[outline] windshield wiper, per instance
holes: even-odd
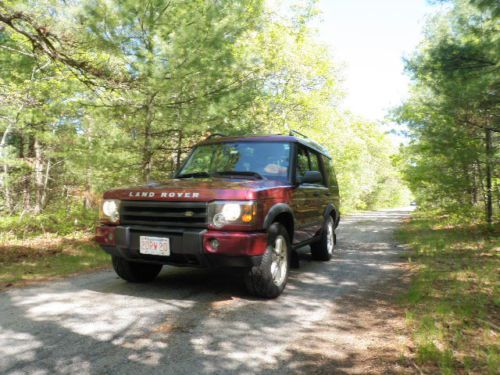
[[[182,179],[183,178],[204,178],[213,176],[224,177],[248,178],[263,179],[266,178],[256,172],[244,171],[219,171],[212,174],[205,172],[195,172],[178,175],[176,178]]]
[[[175,178],[199,178],[210,177],[210,175],[206,172],[191,172],[193,173],[188,173],[179,175]]]
[[[258,179],[265,179],[263,176],[256,172],[246,171],[219,171],[213,173],[213,176],[218,176],[231,177],[231,176],[239,178],[252,177]]]

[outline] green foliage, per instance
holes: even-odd
[[[79,232],[92,230],[96,225],[98,217],[98,210],[90,208],[86,208],[81,204],[74,204],[62,205],[48,207],[44,212],[34,216],[25,214],[7,216],[0,219],[0,239],[17,238],[24,239],[47,233],[57,234],[63,236]]]
[[[416,346],[416,361],[429,373],[437,372],[453,374],[462,369],[467,373],[493,374],[497,372],[500,353],[500,348],[496,339],[497,329],[495,324],[500,301],[498,286],[499,280],[498,236],[500,227],[492,235],[485,225],[457,223],[456,217],[436,216],[436,212],[420,212],[398,232],[398,239],[411,247],[410,260],[416,271],[403,301],[407,309],[407,318]]]
[[[398,151],[387,134],[382,131],[379,125],[348,116],[335,120],[329,125],[316,132],[315,137],[323,144],[327,145],[334,160],[341,192],[343,210],[347,211],[393,207],[408,205],[410,201],[410,192],[402,182],[396,156]]]
[[[498,202],[500,197],[495,170],[495,165],[499,155],[494,147],[500,130],[498,122],[498,52],[500,45],[497,11],[493,11],[493,2],[455,0],[451,1],[452,7],[444,13],[436,15],[429,23],[425,38],[417,51],[407,62],[407,69],[414,81],[410,98],[394,112],[395,119],[408,127],[412,142],[402,152],[406,161],[405,176],[420,205],[458,212],[479,219],[478,210],[482,205],[488,212],[488,179],[492,180],[491,201]],[[492,139],[491,146],[488,150],[488,133]]]
[[[296,2],[282,15],[265,0],[183,1],[154,0],[144,4],[129,0],[90,0],[86,2],[39,0],[0,2],[0,211],[6,218],[0,219],[0,230],[17,231],[21,236],[45,232],[69,233],[73,230],[89,228],[100,194],[110,188],[169,178],[192,145],[214,132],[229,134],[282,133],[291,128],[300,130],[328,146],[335,160],[345,211],[394,205],[409,200],[392,158],[396,152],[379,126],[337,112],[336,105],[342,96],[337,70],[326,47],[317,41],[309,22],[317,13],[314,1]]]

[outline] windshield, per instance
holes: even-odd
[[[238,143],[219,143],[199,146],[195,148],[193,152],[177,176],[178,178],[187,177],[197,177],[220,176],[240,178],[263,178],[283,180],[287,180],[289,171],[290,147],[290,143],[276,142],[242,142]]]

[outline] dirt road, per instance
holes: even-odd
[[[210,271],[165,267],[157,281],[146,285],[129,284],[117,278],[112,271],[103,271],[27,288],[13,289],[0,294],[0,374],[269,374],[329,374],[403,372],[397,363],[398,348],[405,345],[404,335],[400,335],[401,313],[393,308],[392,298],[402,288],[403,268],[402,249],[393,242],[393,231],[409,211],[402,209],[358,214],[343,220],[338,230],[338,249],[329,263],[312,262],[306,254],[302,256],[300,269],[294,270],[284,294],[276,300],[267,301],[249,298],[240,279],[235,274]]]

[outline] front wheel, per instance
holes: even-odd
[[[153,264],[134,262],[128,261],[125,259],[119,257],[113,256],[112,261],[113,267],[118,276],[125,280],[129,282],[137,283],[141,283],[150,282],[154,280],[162,269],[162,264]]]
[[[320,240],[318,242],[311,244],[311,255],[314,260],[326,261],[330,260],[333,254],[334,249],[335,245],[335,231],[333,218],[329,215],[325,221]]]
[[[260,265],[252,267],[245,276],[245,283],[249,292],[253,295],[265,298],[276,298],[281,294],[286,284],[288,279],[291,245],[288,233],[284,226],[279,223],[273,223],[268,230],[268,243],[267,248]]]

